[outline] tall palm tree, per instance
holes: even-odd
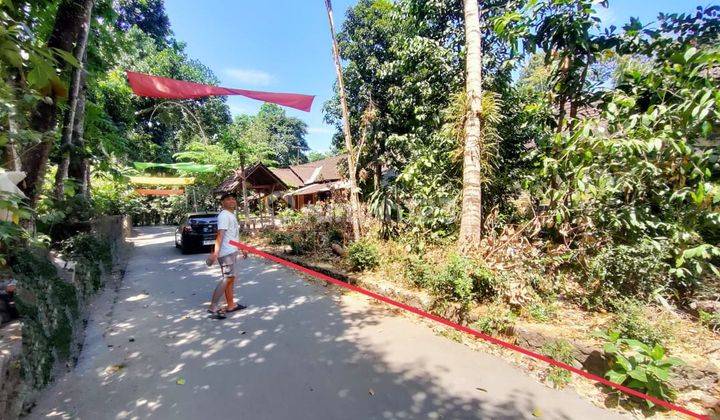
[[[478,248],[482,237],[482,192],[481,183],[482,179],[480,150],[482,145],[480,116],[482,111],[482,41],[479,22],[480,14],[477,0],[464,0],[464,9],[466,44],[466,89],[468,105],[468,114],[465,122],[463,160],[463,193],[459,242],[461,250],[466,253]]]

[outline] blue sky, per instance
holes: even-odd
[[[331,96],[335,74],[332,59],[330,37],[323,0],[278,0],[272,1],[248,0],[164,0],[175,36],[187,44],[187,54],[209,66],[221,80],[222,86],[260,90],[303,93],[316,95],[312,111],[308,113],[287,109],[288,114],[301,118],[309,125],[308,144],[314,150],[327,152],[334,129],[323,123],[322,105]],[[610,8],[600,8],[600,16],[606,24],[620,26],[632,16],[640,18],[643,23],[652,22],[659,12],[688,12],[698,5],[718,4],[718,0],[610,0]],[[233,114],[255,113],[262,103],[238,97],[230,97],[228,103]],[[341,25],[346,9],[356,1],[346,0],[333,0],[337,27]]]

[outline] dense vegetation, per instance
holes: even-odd
[[[708,326],[711,313],[695,310],[696,302],[716,300],[720,292],[720,194],[720,136],[720,7],[699,7],[685,14],[661,14],[649,25],[633,19],[621,28],[603,27],[596,10],[606,5],[588,0],[502,1],[481,3],[482,63],[481,134],[477,152],[482,180],[482,240],[473,247],[460,227],[468,212],[463,204],[469,120],[472,114],[467,87],[465,21],[462,1],[362,0],[349,10],[339,34],[352,136],[360,146],[358,178],[368,216],[363,239],[350,244],[343,265],[352,270],[373,270],[435,295],[434,311],[447,315],[446,307],[453,308],[476,329],[492,334],[509,334],[518,317],[550,323],[562,309],[581,308],[588,314],[609,311],[613,314],[605,336],[610,379],[667,400],[676,396],[666,383],[677,360],[665,356],[667,344],[676,340],[669,327],[648,315],[661,309],[688,314]],[[327,121],[339,127],[334,146],[343,151],[341,102],[339,96],[325,104]],[[323,256],[335,240],[326,235],[301,248],[289,241],[294,253]],[[311,230],[314,209],[289,225],[288,232]],[[550,345],[545,353],[561,360],[568,357],[566,345]],[[559,385],[568,381],[560,372],[550,371],[549,380]],[[283,243],[282,234],[274,233],[274,243]],[[471,314],[480,305],[481,316]],[[632,355],[633,364],[623,364]]]
[[[631,296],[646,300],[661,295],[685,304],[696,295],[717,286],[718,238],[718,144],[719,8],[701,8],[687,14],[660,15],[650,26],[633,19],[620,30],[600,27],[595,1],[572,1],[498,1],[482,6],[483,64],[482,143],[484,246],[470,258],[499,254],[496,245],[506,237],[525,238],[543,254],[561,256],[565,263],[552,265],[552,270],[568,271],[583,284],[585,305],[611,307],[613,298]],[[463,124],[468,106],[463,87],[465,62],[462,5],[458,0],[433,2],[364,0],[350,10],[340,36],[353,134],[365,140],[360,159],[367,172],[362,186],[371,214],[382,223],[382,236],[409,239],[417,249],[424,242],[451,241],[458,232],[460,217]],[[340,124],[337,100],[326,104],[328,121]],[[381,173],[390,169],[396,176],[380,183]]]

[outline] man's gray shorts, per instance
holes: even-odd
[[[237,260],[238,256],[238,252],[234,252],[224,256],[219,257],[218,261],[221,268],[223,278],[224,277],[236,277]]]

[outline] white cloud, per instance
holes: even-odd
[[[309,127],[308,129],[308,133],[313,134],[334,134],[336,130],[334,128],[328,127]]]
[[[596,12],[596,16],[601,20],[600,25],[603,29],[612,25],[617,25],[617,17],[613,10],[609,8],[604,7],[601,5],[596,5],[595,8]]]
[[[228,103],[230,112],[232,115],[249,114],[254,114],[255,110],[245,106],[232,103]]]
[[[224,70],[225,74],[236,81],[247,85],[258,86],[267,86],[273,83],[275,79],[271,74],[260,70],[237,68],[229,68]]]

